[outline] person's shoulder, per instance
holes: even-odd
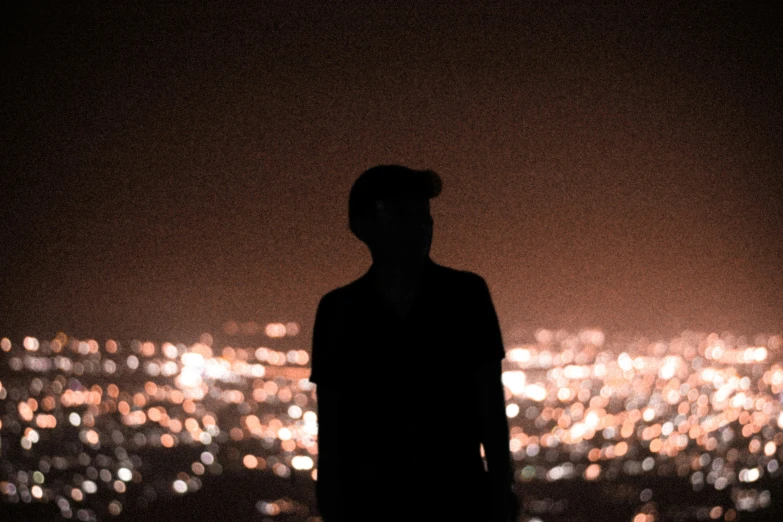
[[[322,296],[320,306],[327,307],[342,306],[349,302],[356,300],[361,293],[365,283],[366,275],[365,275],[349,283],[331,290]]]
[[[482,276],[470,271],[457,269],[438,264],[433,262],[432,266],[435,277],[446,284],[453,285],[463,288],[467,287],[473,289],[479,289],[487,287],[486,282]]]

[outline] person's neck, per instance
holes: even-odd
[[[382,287],[399,286],[417,286],[427,265],[432,262],[429,257],[411,258],[393,258],[374,255],[371,271],[375,284]]]
[[[379,259],[374,255],[374,263],[370,270],[370,281],[380,299],[389,307],[394,310],[402,320],[408,315],[423,283],[423,274],[427,265],[430,261],[428,257],[415,260],[411,259],[400,262],[400,260]]]

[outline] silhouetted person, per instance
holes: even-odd
[[[323,296],[317,309],[313,337],[311,381],[317,384],[319,431],[317,499],[324,522],[357,521],[507,521],[514,515],[516,503],[512,493],[508,429],[501,376],[501,361],[504,351],[496,313],[485,281],[477,275],[440,266],[429,258],[433,229],[429,202],[442,190],[439,176],[431,171],[418,171],[395,165],[382,165],[367,170],[354,182],[349,199],[349,228],[370,250],[373,264],[364,276]],[[486,453],[486,471],[480,452],[482,443]]]

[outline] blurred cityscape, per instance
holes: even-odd
[[[199,492],[224,487],[226,481],[253,482],[246,497],[255,520],[317,522],[312,486],[317,477],[317,414],[314,385],[309,382],[309,355],[296,323],[272,323],[252,328],[228,322],[218,343],[209,333],[192,345],[130,341],[74,339],[61,332],[53,339],[0,340],[0,514],[49,509],[53,519],[94,520],[136,520],[185,498],[202,499]],[[503,372],[517,492],[525,522],[610,519],[643,522],[674,520],[771,520],[781,512],[781,462],[783,458],[783,336],[762,334],[752,338],[724,334],[687,332],[666,341],[606,334],[598,329],[575,332],[540,330],[523,342],[508,344]],[[356,394],[372,392],[357,385]]]

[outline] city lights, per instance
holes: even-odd
[[[194,345],[166,343],[77,340],[60,334],[53,341],[26,337],[19,345],[2,338],[4,376],[0,386],[0,403],[5,405],[0,421],[1,447],[6,458],[0,473],[0,500],[7,502],[54,502],[64,518],[103,519],[138,508],[145,495],[181,496],[201,489],[202,479],[244,469],[287,479],[298,473],[308,481],[317,477],[318,431],[314,387],[306,378],[310,361],[307,351],[266,346],[213,346],[214,339],[206,334]],[[748,345],[736,337],[687,333],[670,341],[619,343],[597,330],[575,333],[539,330],[533,343],[509,347],[502,376],[517,483],[584,480],[597,483],[644,475],[685,480],[693,493],[733,490],[734,506],[701,505],[710,520],[734,520],[739,512],[763,509],[774,502],[768,488],[769,480],[780,480],[783,442],[783,367],[780,362],[781,337],[774,335]],[[261,499],[256,506],[267,517],[312,511],[314,507],[283,499]],[[654,489],[638,492],[639,509],[633,520],[664,520],[657,512],[645,511],[657,497]],[[293,335],[295,323],[269,323],[266,332],[271,340]],[[357,374],[355,396],[373,393],[371,383]],[[540,517],[564,506],[541,500],[536,508]]]

